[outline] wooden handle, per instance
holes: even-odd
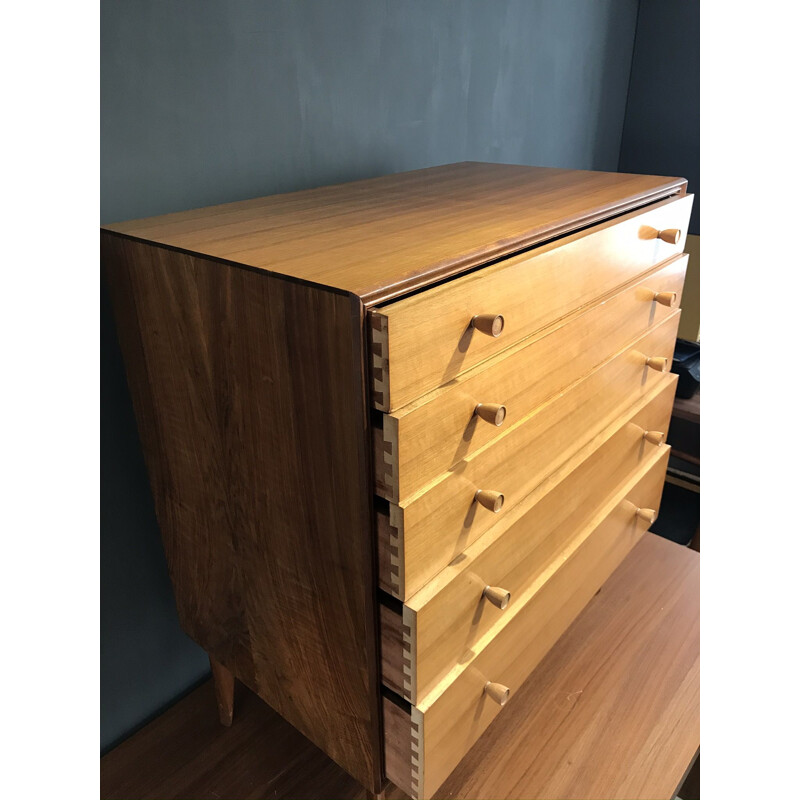
[[[502,332],[504,327],[504,319],[502,315],[484,314],[473,316],[471,322],[471,326],[484,334],[497,338]]]
[[[503,424],[506,414],[506,409],[504,405],[488,403],[488,404],[479,403],[475,408],[475,414],[484,420],[499,427]]]
[[[646,360],[646,365],[657,372],[663,372],[667,371],[669,359],[662,357],[648,357]]]
[[[674,307],[677,303],[677,292],[666,292],[653,292],[653,301],[670,308]]]
[[[637,508],[636,512],[636,516],[645,521],[649,524],[653,524],[657,518],[657,511],[653,509],[645,508]]]
[[[666,229],[658,232],[658,238],[670,244],[678,244],[681,239],[681,231],[678,229]]]
[[[495,702],[502,706],[506,703],[510,695],[510,689],[502,684],[491,682],[487,682],[484,689],[485,693]]]
[[[654,444],[659,445],[663,443],[665,436],[663,432],[657,431],[644,431],[643,438],[647,441]]]
[[[478,490],[475,495],[475,500],[490,511],[497,513],[501,510],[504,502],[504,495],[500,492],[485,490]]]
[[[511,594],[506,590],[499,587],[491,586],[487,585],[483,591],[483,596],[490,602],[497,607],[502,610],[506,609],[510,600]]]

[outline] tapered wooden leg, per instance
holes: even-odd
[[[231,726],[233,718],[235,678],[233,674],[225,667],[220,663],[216,661],[213,657],[209,656],[210,663],[215,686],[215,690],[218,707],[219,717],[221,724],[227,727]]]

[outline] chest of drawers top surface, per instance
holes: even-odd
[[[276,195],[104,226],[109,231],[352,293],[369,307],[520,250],[662,198],[685,191],[686,181],[678,178],[472,162],[465,162],[285,194]]]

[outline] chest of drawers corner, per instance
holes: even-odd
[[[233,678],[247,685],[373,793],[389,780],[416,799],[432,795],[649,526],[658,512],[669,447],[664,443],[677,379],[669,372],[687,260],[682,247],[692,202],[683,179],[488,164],[464,163],[106,226],[101,233],[101,254],[182,627],[209,654],[226,714]]]

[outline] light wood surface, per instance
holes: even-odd
[[[501,706],[505,705],[510,696],[510,688],[498,683],[492,682],[491,681],[486,683],[484,690],[485,694],[494,702]]]
[[[102,233],[101,257],[112,300],[139,431],[182,628],[207,652],[368,787],[381,788],[381,743],[374,560],[370,510],[370,481],[362,309],[354,298]]]
[[[670,363],[671,359],[663,356],[647,356],[645,364],[651,369],[657,372],[666,372],[670,367]]]
[[[657,515],[657,510],[650,508],[636,508],[636,516],[645,521],[648,525],[652,525],[656,521]]]
[[[678,305],[678,296],[676,292],[656,291],[653,298],[659,304],[672,308]]]
[[[680,296],[687,260],[687,256],[679,256],[604,301],[599,302],[474,368],[443,387],[391,414],[384,414],[376,426],[376,490],[382,497],[401,504],[469,455],[488,444],[550,397],[562,391],[670,315],[673,309],[653,302],[653,293],[665,291]],[[501,427],[485,423],[475,413],[476,405],[485,403],[494,410],[500,402],[505,410]]]
[[[699,554],[649,533],[644,536],[521,687],[435,795],[450,800],[496,800],[590,798],[597,800],[672,800],[699,746]],[[366,800],[365,789],[245,687],[238,687],[236,723],[229,729],[221,727],[214,712],[214,688],[209,680],[100,760],[100,796],[106,800],[196,800],[200,798],[260,798],[274,800]],[[410,740],[400,758],[410,775]],[[407,795],[389,786],[385,798],[399,800]],[[404,712],[384,698],[384,714]],[[389,746],[387,757],[398,751]]]
[[[619,490],[588,525],[580,531],[551,566],[528,591],[511,622],[485,648],[478,644],[476,657],[454,668],[418,706],[412,707],[421,717],[418,767],[412,762],[412,778],[416,778],[417,791],[398,783],[402,776],[387,775],[404,790],[421,798],[431,797],[496,716],[512,705],[514,693],[644,533],[648,526],[636,516],[635,509],[646,505],[658,508],[667,464],[669,447],[656,450],[646,462],[647,468]],[[505,707],[486,701],[485,687],[488,680],[511,688],[512,698]]]
[[[470,326],[479,332],[497,339],[504,329],[504,318],[502,315],[486,314],[478,314],[473,316],[470,322]]]
[[[495,635],[513,618],[508,612],[514,610],[529,587],[546,570],[571,539],[659,447],[641,442],[644,427],[657,426],[667,432],[677,377],[673,375],[615,423],[613,434],[599,448],[564,474],[557,474],[515,508],[505,528],[493,527],[407,601],[400,612],[382,608],[382,646],[384,679],[403,671],[404,682],[393,681],[392,688],[412,703],[424,702],[425,696],[450,669],[475,655],[475,643]],[[506,600],[505,605],[486,603],[487,590],[493,590],[496,600]],[[395,635],[402,626],[405,637]]]
[[[500,587],[487,585],[482,592],[482,597],[484,598],[493,605],[501,610],[505,610],[507,608],[511,598],[511,593],[507,590]]]
[[[407,599],[494,524],[503,524],[504,515],[549,475],[612,422],[638,398],[644,395],[666,376],[645,367],[646,354],[672,355],[680,312],[676,311],[659,325],[560,395],[553,398],[499,436],[488,446],[468,456],[442,478],[402,506],[390,503],[390,515],[398,550],[396,558],[402,561],[402,584],[394,590],[399,599]],[[504,493],[505,504],[498,515],[475,503],[475,492],[483,487]]]
[[[684,179],[509,165],[466,162],[292,193],[255,199],[106,226],[118,233],[357,294],[369,306],[565,233],[666,196],[686,191]]]
[[[505,420],[507,410],[504,405],[493,403],[478,403],[475,408],[474,413],[481,419],[497,427],[501,426]]]
[[[595,800],[672,800],[676,793],[685,798],[698,797],[677,791],[700,745],[699,660],[699,554],[649,533],[645,535],[546,657],[444,784],[435,797],[479,800],[591,798]]]
[[[389,392],[386,388],[386,378],[376,366],[373,377],[382,388],[374,396],[374,405],[382,411],[394,411],[544,327],[611,292],[683,250],[680,246],[641,234],[666,221],[688,222],[693,197],[686,196],[664,201],[482,269],[370,312],[387,320]],[[505,324],[501,336],[476,335],[471,321],[476,313],[502,314]]]
[[[658,238],[661,240],[671,244],[679,244],[682,238],[682,231],[679,229],[671,228],[669,229],[658,231]]]
[[[503,507],[505,498],[503,494],[499,492],[490,490],[479,489],[475,492],[474,499],[479,505],[493,513],[499,513]]]
[[[665,428],[642,403],[675,382],[660,371],[668,369],[679,312],[670,315],[682,286],[681,233],[692,205],[683,180],[484,164],[461,164],[113,226],[101,232],[101,249],[182,627],[208,652],[216,681],[218,717],[236,731],[235,688],[250,687],[376,796],[382,789],[384,763],[414,795],[429,795],[493,716],[514,703],[522,678],[591,596],[587,593],[657,512],[665,452],[648,432]],[[523,561],[520,547],[497,580],[480,578],[470,609],[486,608],[486,623],[459,630],[468,607],[441,608],[445,626],[434,645],[425,610],[376,593],[376,584],[404,598],[454,560],[476,556],[481,537],[512,537],[514,523],[624,428],[640,456],[601,481],[592,475],[537,527],[551,543]],[[474,380],[467,418],[440,398],[465,386]],[[400,422],[442,402],[416,437]],[[403,459],[415,450],[435,454],[419,471]],[[443,440],[437,421],[456,418],[456,438]],[[383,706],[382,695],[394,692],[417,703]],[[647,418],[634,437],[627,418],[640,412]],[[534,342],[525,364],[510,360]],[[579,317],[587,325],[564,332]],[[383,418],[367,404],[393,412]]]

